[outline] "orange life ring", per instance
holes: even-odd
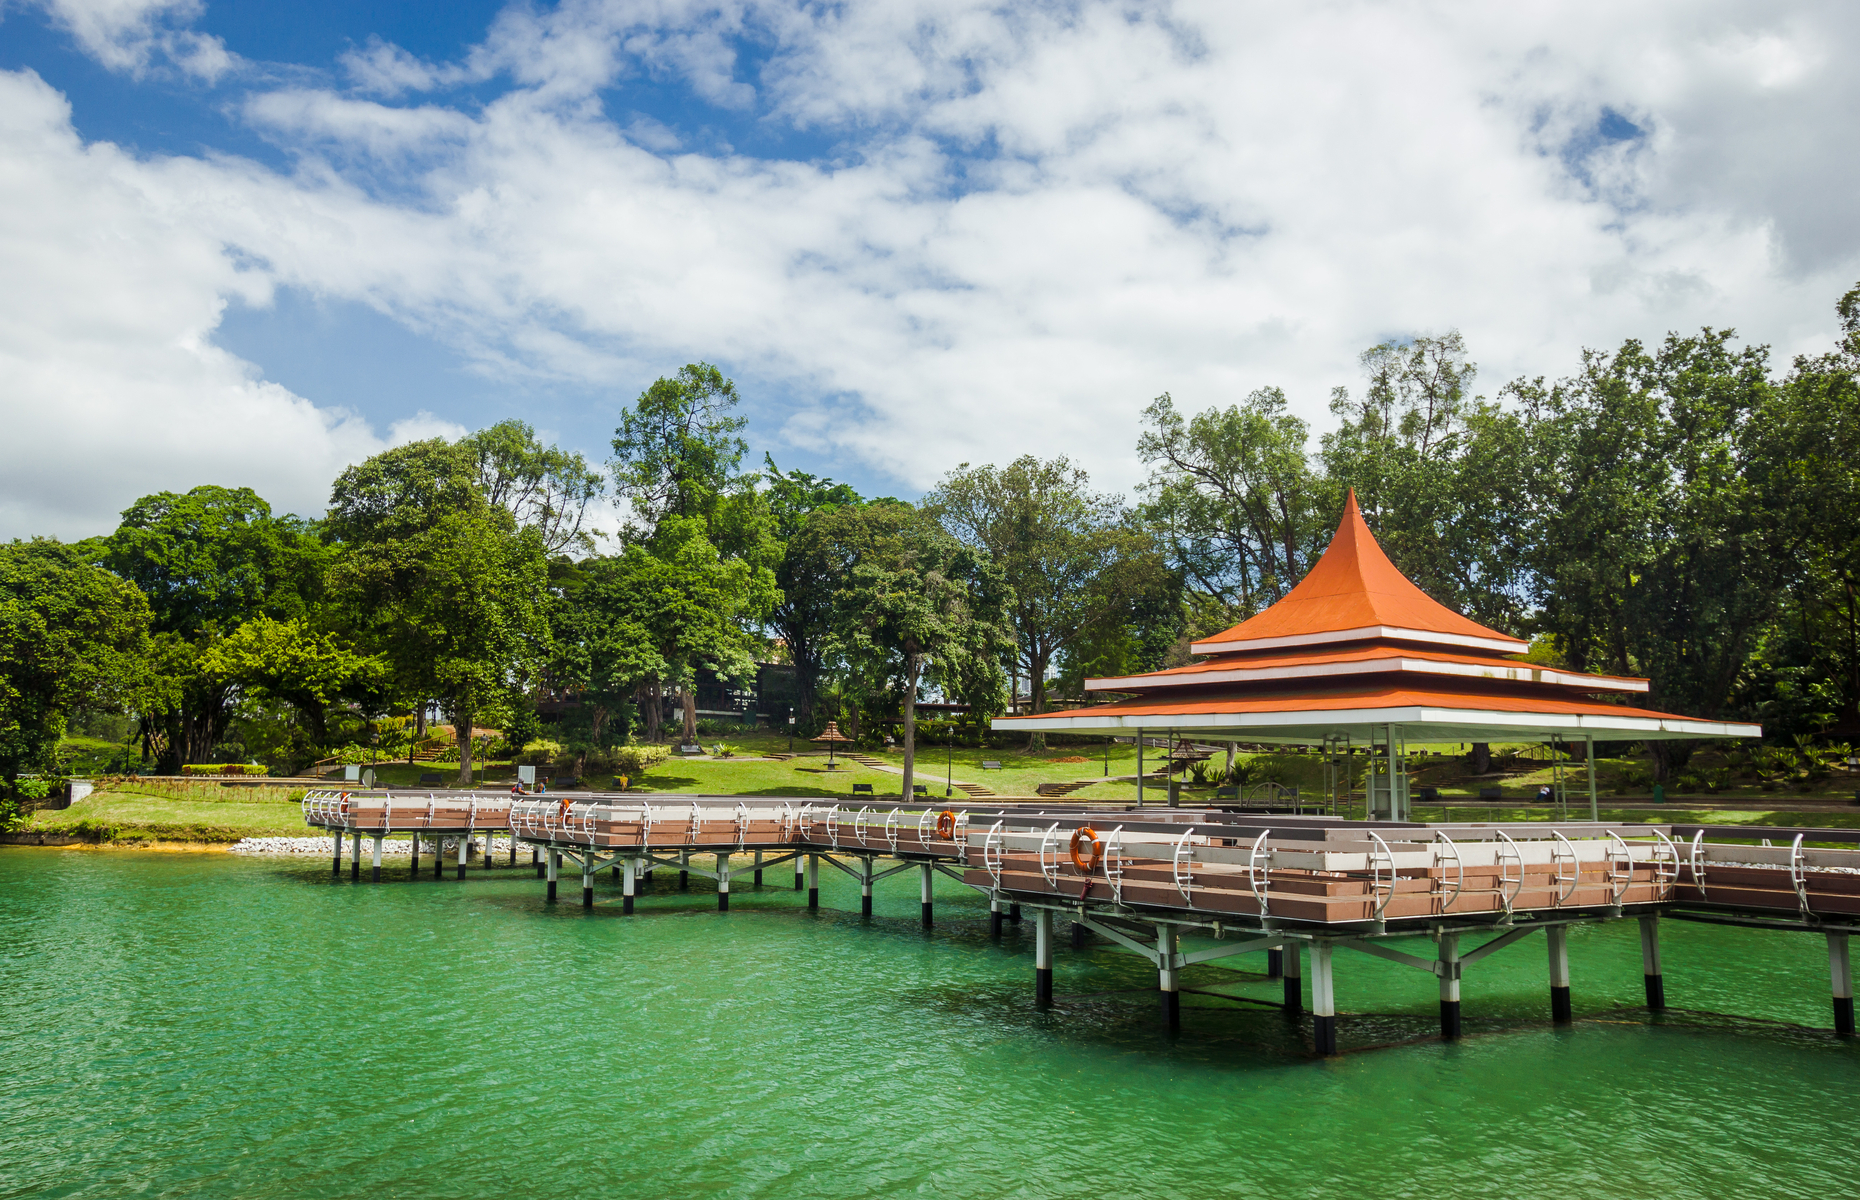
[[[560,801],[558,816],[558,820],[564,819],[567,815],[570,809],[570,798],[565,794]]]
[[[1070,855],[1072,863],[1081,874],[1089,875],[1095,870],[1102,858],[1105,847],[1104,841],[1098,839],[1094,829],[1088,825],[1075,829],[1070,842]],[[1089,860],[1080,855],[1082,845],[1090,849]]]
[[[936,836],[943,840],[954,841],[958,817],[952,810],[945,810],[937,816],[935,827]]]

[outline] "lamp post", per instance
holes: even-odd
[[[788,750],[791,755],[793,751],[793,740],[796,722],[796,718],[794,714],[790,713],[787,718],[788,732]]]
[[[955,728],[953,721],[946,735],[946,798],[953,796],[953,741]]]

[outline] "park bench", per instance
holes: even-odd
[[[872,785],[868,783],[854,783],[852,786],[852,794],[857,795],[863,794],[868,795],[874,794]]]
[[[1002,764],[998,761],[984,760],[981,764],[981,769],[986,770],[1002,770]]]
[[[1498,800],[1502,798],[1502,789],[1497,786],[1489,786],[1480,788],[1479,795],[1480,800]]]
[[[419,784],[424,785],[436,785],[443,783],[443,776],[438,773],[422,773],[419,778]]]

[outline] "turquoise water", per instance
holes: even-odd
[[[664,873],[638,915],[542,904],[542,884],[521,867],[453,882],[332,883],[325,864],[206,855],[64,852],[0,848],[0,965],[0,1196],[664,1196],[1297,1197],[1837,1197],[1860,1193],[1860,1050],[1829,1035],[1825,944],[1818,938],[1664,923],[1669,1016],[1654,1024],[1640,1008],[1638,941],[1632,921],[1577,931],[1570,940],[1579,1022],[1548,1027],[1542,941],[1530,938],[1470,968],[1464,990],[1469,1037],[1454,1047],[1428,1040],[1437,1003],[1432,977],[1361,955],[1337,955],[1344,1057],[1316,1062],[1277,1012],[1189,995],[1180,1036],[1161,1032],[1148,967],[1105,947],[1058,954],[1056,1011],[1032,1009],[1031,922],[991,944],[983,903],[951,881],[939,884],[937,929],[919,930],[914,875],[879,883],[876,918],[858,919],[856,884],[823,871],[823,911],[811,915],[789,889],[738,890],[726,915],[700,887],[680,895]],[[1238,960],[1245,970],[1191,967],[1185,981],[1273,999],[1258,954]]]

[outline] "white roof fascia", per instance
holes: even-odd
[[[1371,626],[1348,630],[1326,631],[1294,636],[1225,640],[1209,640],[1191,644],[1190,653],[1209,654],[1246,650],[1304,646],[1382,638],[1488,649],[1511,653],[1528,649],[1529,642],[1513,638],[1492,638],[1417,630],[1386,626]]]
[[[1129,691],[1156,688],[1227,682],[1247,682],[1387,673],[1395,671],[1489,679],[1504,682],[1537,682],[1612,692],[1647,692],[1650,684],[1645,680],[1625,680],[1520,663],[1505,666],[1444,662],[1418,658],[1395,657],[1307,665],[1165,673],[1086,680],[1086,691]]]
[[[1093,717],[1086,712],[996,719],[990,725],[1003,730],[1073,732],[1171,731],[1184,734],[1232,732],[1237,740],[1247,740],[1249,731],[1271,741],[1277,729],[1294,741],[1319,740],[1312,735],[1292,735],[1292,729],[1321,730],[1347,726],[1401,725],[1410,741],[1428,741],[1428,726],[1530,737],[1534,734],[1593,735],[1618,740],[1624,735],[1637,739],[1754,738],[1763,736],[1760,725],[1675,718],[1612,717],[1601,714],[1524,713],[1414,706],[1273,713],[1134,714]],[[1444,732],[1436,740],[1482,740]]]

